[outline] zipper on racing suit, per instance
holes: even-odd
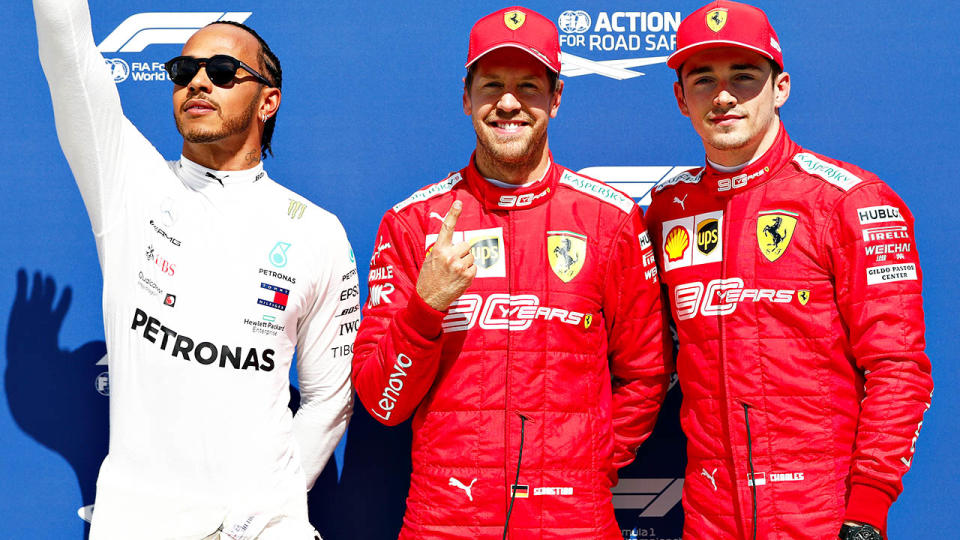
[[[756,540],[757,536],[757,523],[758,515],[757,504],[756,481],[755,473],[752,458],[752,443],[750,431],[749,414],[750,405],[741,401],[741,404],[744,410],[744,417],[746,429],[748,457],[748,463],[750,474],[752,493],[753,530],[752,539]]]
[[[503,540],[507,539],[508,526],[515,498],[519,480],[521,463],[522,463],[522,453],[525,431],[525,422],[530,419],[517,411],[521,423],[520,444],[519,444],[517,465],[516,470],[515,480],[511,487],[511,494],[510,501],[506,516],[503,534]]]

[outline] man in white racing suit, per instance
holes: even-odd
[[[260,160],[268,151],[280,97],[281,72],[278,59],[255,32],[241,25],[215,23],[196,32],[166,68],[173,81],[174,118],[184,139],[181,158],[168,163],[124,116],[114,81],[94,43],[86,0],[34,0],[41,61],[51,89],[59,140],[80,189],[93,229],[103,276],[103,311],[111,382],[109,451],[100,468],[91,533],[92,539],[313,539],[305,498],[343,434],[352,411],[350,375],[353,335],[359,322],[358,283],[352,251],[338,218],[268,178]],[[289,410],[288,376],[295,350],[302,403],[295,417]]]

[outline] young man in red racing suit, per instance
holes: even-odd
[[[672,370],[664,364],[662,326],[655,260],[638,206],[628,197],[598,181],[582,177],[554,163],[547,145],[546,125],[558,110],[562,88],[557,30],[549,20],[524,8],[507,8],[481,19],[472,29],[463,104],[477,131],[477,149],[467,168],[421,190],[386,212],[378,233],[369,276],[370,294],[356,344],[353,374],[359,396],[371,414],[387,425],[396,425],[413,415],[412,474],[401,538],[457,539],[495,538],[620,539],[610,491],[619,469],[633,460],[636,449],[651,431]]]
[[[882,538],[889,508],[902,489],[901,478],[912,462],[917,433],[932,393],[931,364],[925,355],[920,271],[911,215],[902,200],[874,174],[802,148],[790,140],[777,115],[790,93],[778,40],[762,10],[721,0],[692,13],[678,28],[678,47],[667,63],[679,72],[675,92],[681,112],[690,118],[706,149],[707,166],[672,179],[655,188],[648,221],[679,342],[678,372],[683,394],[681,420],[688,439],[688,465],[684,489],[685,539],[793,539]]]

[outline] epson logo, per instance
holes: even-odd
[[[155,44],[184,44],[193,33],[210,23],[218,21],[230,21],[242,23],[248,19],[252,12],[150,12],[134,14],[126,19],[97,46],[100,53],[129,53],[142,52],[147,46]]]

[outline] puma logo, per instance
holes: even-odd
[[[718,468],[714,468],[712,472],[708,473],[704,467],[701,472],[701,475],[709,479],[712,485],[714,490],[717,491],[717,488],[714,476]]]
[[[681,206],[682,210],[685,210],[685,199],[687,198],[689,194],[687,194],[682,198],[684,199],[681,199],[675,196],[673,200],[673,202],[678,204]]]
[[[475,478],[471,481],[469,485],[465,485],[457,479],[453,477],[450,477],[449,482],[449,486],[455,487],[460,489],[464,491],[470,501],[473,501],[472,494],[472,487],[477,479]]]

